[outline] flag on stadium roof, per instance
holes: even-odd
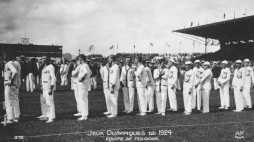
[[[170,47],[170,46],[166,41],[166,46]]]
[[[110,48],[110,50],[113,49],[114,45],[113,44]]]
[[[150,45],[153,46],[153,45],[150,41]]]

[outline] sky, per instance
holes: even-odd
[[[184,38],[171,31],[189,27],[193,21],[193,26],[202,25],[235,18],[234,17],[234,10],[236,18],[254,15],[254,0],[0,0],[0,43],[20,43],[22,38],[26,37],[30,39],[30,43],[38,45],[63,45],[63,53],[70,53],[73,55],[78,55],[78,51],[84,55],[92,54],[92,52],[88,52],[89,46],[94,45],[94,54],[101,54],[105,56],[114,53],[131,53],[135,52],[150,53],[178,53],[180,48],[180,53],[205,52],[204,46],[197,43],[193,47],[193,41]],[[208,46],[208,52],[213,52],[218,50],[219,46]],[[114,45],[114,50],[109,49]],[[227,17],[223,18],[224,12]],[[243,15],[246,11],[248,15]],[[169,48],[166,43],[171,46]],[[150,43],[154,44],[151,47]]]

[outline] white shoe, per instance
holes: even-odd
[[[39,118],[44,118],[45,116],[46,115],[42,115],[37,117],[38,118],[41,119]]]
[[[228,107],[225,107],[225,110],[228,110]]]
[[[118,116],[116,115],[111,114],[111,115],[106,116],[109,118],[113,118]]]
[[[73,115],[75,116],[82,116],[81,113],[77,113],[75,114]]]
[[[172,111],[176,112],[178,110],[176,109],[172,109]]]
[[[79,121],[87,120],[87,117],[85,116],[83,116],[79,118],[76,120]]]
[[[153,112],[155,110],[149,110],[146,112]]]
[[[46,121],[46,123],[50,123],[54,121],[53,119],[48,119],[50,120]]]
[[[14,122],[12,120],[8,120],[7,119],[6,124],[12,124]],[[4,120],[3,122],[0,123],[5,124]]]
[[[217,109],[225,109],[225,107],[220,107]]]
[[[128,111],[125,113],[132,113],[134,111]]]
[[[104,112],[104,115],[110,115],[112,113],[108,112]]]
[[[158,113],[154,113],[157,114],[161,114],[161,112],[156,112]]]
[[[165,116],[165,113],[161,113],[162,116]]]
[[[125,110],[122,112],[126,112],[125,113],[129,110]]]
[[[14,122],[18,123],[19,121],[19,119],[13,119],[13,123]]]
[[[242,112],[242,110],[232,110],[235,112]]]
[[[190,115],[192,114],[190,112],[186,112],[184,115],[187,115],[185,116]]]
[[[253,107],[251,106],[246,107],[249,109],[250,109]]]
[[[140,113],[140,116],[145,116],[147,114],[145,113]]]
[[[202,113],[208,113],[210,112],[206,112],[202,111]]]
[[[166,110],[172,111],[174,109],[168,109]]]

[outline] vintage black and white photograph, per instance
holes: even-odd
[[[254,0],[248,0],[0,0],[0,142],[148,142],[254,142],[254,7]]]

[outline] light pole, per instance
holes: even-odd
[[[79,50],[79,56],[80,54],[80,48]]]
[[[181,41],[179,44],[179,55],[180,53],[180,49]]]

